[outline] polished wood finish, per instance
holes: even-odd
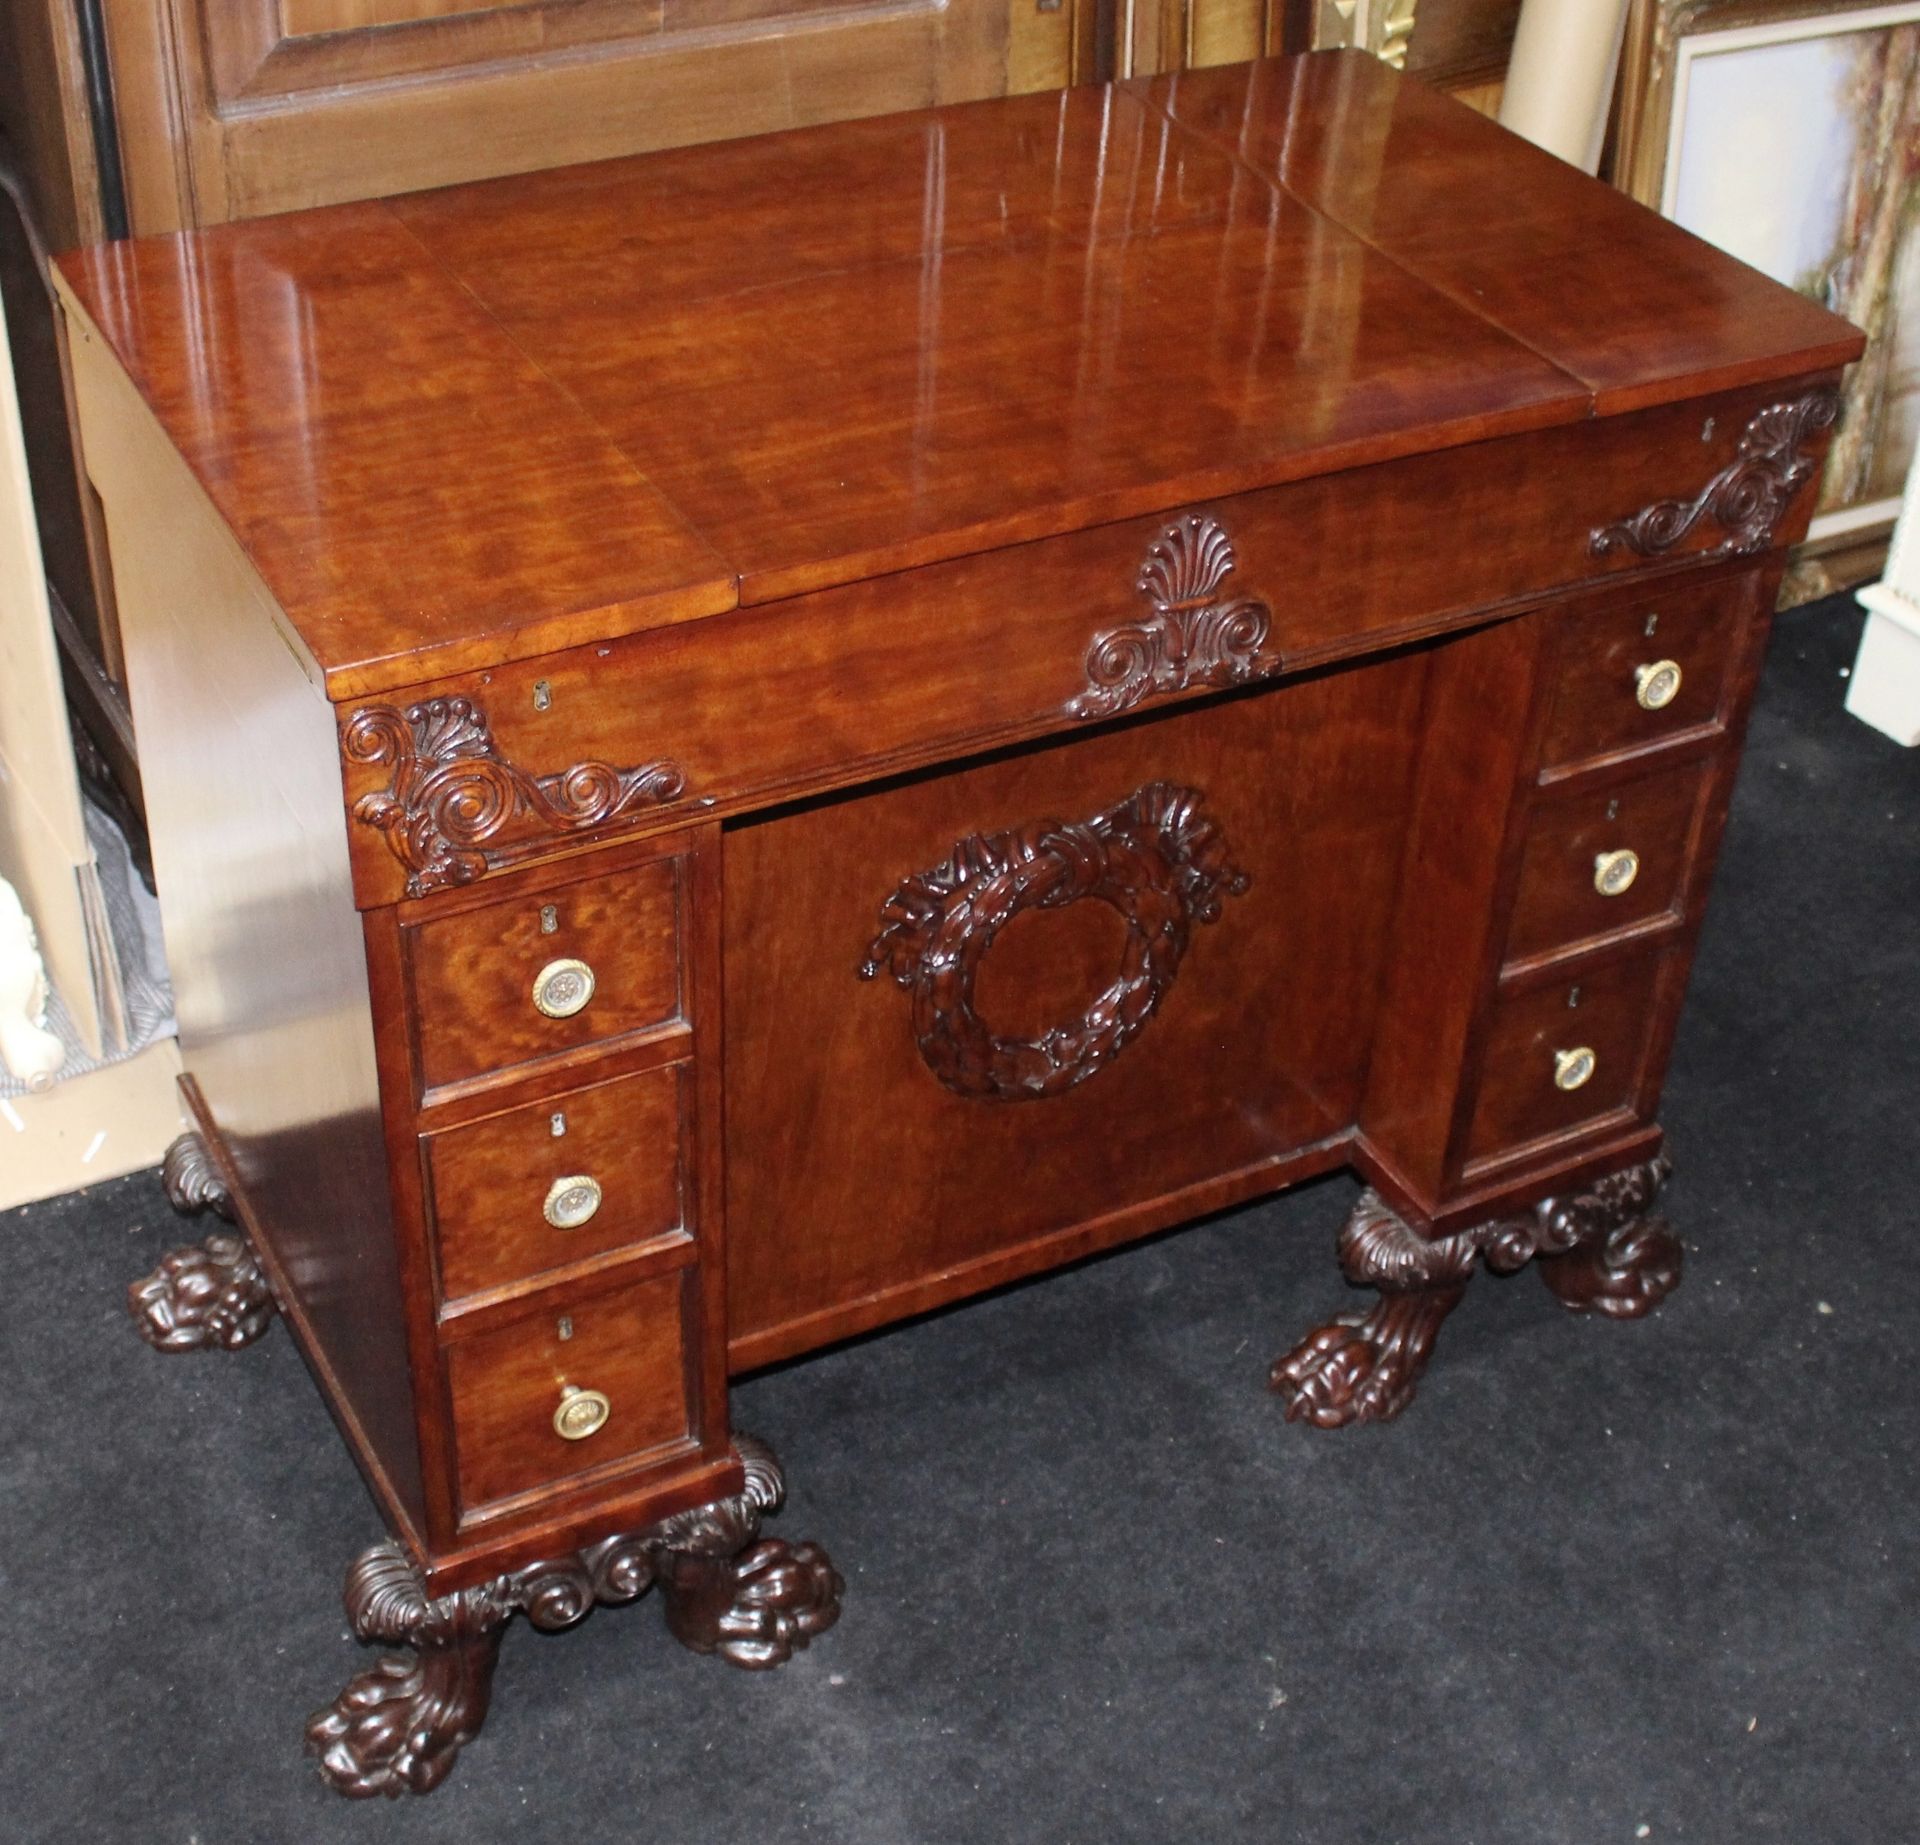
[[[680,919],[684,898],[680,861],[670,857],[564,882],[548,878],[502,900],[491,885],[465,908],[436,907],[421,920],[402,925],[421,1080],[428,1098],[459,1083],[676,1022],[683,1014]],[[592,970],[592,994],[576,1012],[561,1017],[541,1012],[536,995],[544,971],[561,961],[581,963]]]
[[[645,1247],[684,1235],[683,1123],[689,1107],[687,1067],[674,1064],[542,1097],[538,1101],[428,1136],[423,1140],[442,1296],[451,1301],[629,1246]],[[561,1180],[575,1176],[593,1179],[604,1195],[592,1216],[578,1225],[555,1225],[543,1212],[548,1192]]]
[[[202,1134],[268,1279],[345,1424],[404,1549],[392,1592],[448,1649],[316,1720],[330,1777],[355,1792],[415,1785],[387,1746],[415,1718],[436,1763],[479,1722],[473,1679],[527,1569],[753,1492],[754,1458],[728,1432],[726,1378],[1345,1164],[1371,1188],[1344,1247],[1379,1308],[1313,1335],[1275,1373],[1299,1413],[1322,1425],[1397,1413],[1472,1268],[1542,1259],[1570,1306],[1630,1317],[1677,1281],[1676,1244],[1645,1213],[1665,1171],[1657,1104],[1785,549],[1801,533],[1849,329],[1371,64],[1334,57],[887,119],[329,210],[70,258],[64,279],[94,468],[140,633],[192,626],[148,671],[153,730],[169,763],[156,848],[188,917],[182,1007],[207,1084]],[[338,1099],[292,1057],[301,1010],[342,1017]],[[820,1574],[753,1551],[755,1605],[818,1608]],[[724,1627],[739,1614],[719,1535],[678,1591]],[[566,1387],[606,1393],[606,1426],[570,1442],[553,1425]],[[1620,844],[1641,854],[1630,890],[1601,895],[1593,860]],[[251,903],[243,828],[263,832],[274,905]],[[304,1135],[260,1136],[261,1100],[297,1096]],[[1677,696],[1650,710],[1636,666],[1679,662]],[[1557,250],[1606,236],[1608,285]],[[1593,1073],[1562,1088],[1554,1053],[1585,1047]]]

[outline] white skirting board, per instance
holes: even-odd
[[[1920,744],[1920,608],[1907,601],[1888,580],[1859,589],[1857,599],[1869,612],[1846,696],[1846,710],[1907,748]]]

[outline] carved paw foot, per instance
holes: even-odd
[[[351,1798],[429,1793],[447,1776],[461,1747],[479,1733],[487,1713],[500,1636],[514,1609],[499,1580],[429,1601],[418,1573],[398,1545],[385,1542],[362,1554],[349,1574],[346,1596],[348,1616],[360,1639],[409,1643],[412,1653],[388,1655],[350,1681],[337,1699],[308,1719],[306,1743],[328,1785]]]
[[[189,1131],[178,1136],[169,1146],[163,1158],[162,1184],[170,1203],[176,1211],[189,1216],[208,1209],[231,1222],[235,1215],[227,1187],[200,1134]]]
[[[307,1723],[307,1744],[328,1784],[349,1797],[429,1792],[445,1778],[460,1748],[476,1736],[485,1720],[501,1632],[517,1611],[543,1631],[569,1628],[600,1604],[628,1604],[660,1582],[672,1631],[688,1646],[752,1668],[778,1665],[837,1619],[844,1583],[819,1546],[759,1538],[760,1520],[783,1501],[779,1464],[765,1445],[743,1434],[734,1442],[746,1475],[740,1493],[470,1587],[432,1598],[419,1571],[398,1544],[382,1542],[361,1555],[349,1572],[345,1598],[349,1619],[359,1639],[407,1645],[411,1653],[382,1658]]]
[[[142,1338],[158,1351],[239,1350],[263,1336],[277,1311],[265,1277],[244,1237],[233,1233],[217,1233],[199,1243],[168,1251],[154,1271],[128,1287],[128,1309]]]
[[[1323,1429],[1395,1418],[1412,1400],[1440,1326],[1464,1294],[1464,1283],[1420,1292],[1385,1295],[1367,1314],[1346,1317],[1320,1328],[1271,1368],[1270,1386],[1287,1398],[1287,1420],[1306,1420]]]
[[[670,1631],[694,1652],[719,1655],[741,1668],[766,1669],[782,1664],[838,1619],[845,1582],[818,1544],[773,1539],[757,1542],[734,1558],[722,1559],[668,1553],[660,1576]]]
[[[1681,1282],[1683,1263],[1682,1245],[1662,1220],[1638,1219],[1579,1245],[1567,1253],[1544,1258],[1538,1263],[1543,1281],[1562,1303],[1572,1311],[1595,1312],[1619,1319],[1639,1318],[1650,1312]]]

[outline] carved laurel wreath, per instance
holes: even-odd
[[[673,762],[660,762],[623,770],[599,761],[585,762],[539,777],[499,757],[483,710],[468,697],[433,698],[401,710],[391,706],[372,706],[356,712],[344,730],[343,748],[350,762],[395,766],[390,787],[362,796],[352,810],[357,820],[382,832],[394,854],[409,870],[407,894],[416,897],[446,886],[468,884],[492,868],[553,838],[607,824],[644,805],[669,803],[685,790],[685,773]]]
[[[1136,585],[1152,609],[1144,620],[1097,633],[1086,655],[1087,686],[1066,705],[1069,716],[1082,719],[1105,718],[1133,708],[1150,696],[1166,695],[1201,685],[1221,687],[1240,684],[1278,670],[1281,661],[1263,653],[1271,622],[1270,607],[1256,596],[1222,597],[1219,589],[1237,561],[1225,529],[1211,515],[1187,515],[1167,526],[1148,548]]]
[[[1836,423],[1839,402],[1837,392],[1826,388],[1760,409],[1744,427],[1733,462],[1715,474],[1691,501],[1675,498],[1654,502],[1619,523],[1593,529],[1589,551],[1598,558],[1627,548],[1643,556],[1655,556],[1672,549],[1705,518],[1722,528],[1726,536],[1708,555],[1743,556],[1766,549],[1792,497],[1816,470],[1817,460],[1804,446]]]
[[[1224,896],[1244,893],[1250,878],[1231,864],[1217,827],[1200,812],[1200,792],[1157,781],[1083,823],[1039,820],[1016,830],[959,840],[946,862],[905,879],[882,908],[882,926],[859,973],[870,980],[884,968],[912,997],[912,1020],[920,1053],[935,1077],[956,1094],[983,1099],[1026,1100],[1059,1094],[1086,1080],[1112,1060],[1150,1020],[1178,971],[1194,924],[1217,921]],[[1083,1015],[1032,1040],[996,1036],[974,1010],[977,969],[1000,931],[1024,909],[1056,909],[1090,898],[1119,913],[1128,930],[1119,972]]]

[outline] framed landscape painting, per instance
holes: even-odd
[[[1872,336],[1866,356],[1847,374],[1842,423],[1829,458],[1809,545],[1825,552],[1885,539],[1920,435],[1920,238],[1914,235],[1915,205],[1920,202],[1920,0],[1878,5],[1819,4],[1816,0],[1635,0],[1624,59],[1616,177],[1631,193],[1715,244],[1855,321]]]

